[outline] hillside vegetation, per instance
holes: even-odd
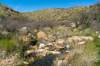
[[[12,9],[3,5],[0,5],[0,66],[100,66],[100,4],[96,4],[91,6],[85,7],[78,7],[66,9],[62,8],[53,8],[42,10],[31,12],[19,12],[15,11]]]
[[[20,13],[13,10],[4,6],[1,6],[0,8],[1,20],[3,16],[4,18],[2,22],[6,24],[8,28],[12,28],[10,27],[16,28],[20,27],[25,26],[25,25],[30,27],[37,28],[37,26],[42,25],[39,27],[54,26],[59,25],[63,25],[70,26],[70,23],[74,23],[77,25],[75,26],[80,26],[86,24],[84,25],[88,25],[89,23],[89,25],[93,24],[95,28],[96,26],[98,29],[99,25],[98,23],[100,20],[100,16],[99,18],[100,12],[99,13],[100,9],[100,5],[99,4],[95,5],[87,7],[81,7],[75,8],[65,9],[61,8],[63,9],[58,8],[52,9],[47,9],[33,12],[25,13]],[[94,21],[96,21],[97,24],[94,25]]]

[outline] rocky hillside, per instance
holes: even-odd
[[[16,11],[15,11],[12,9],[3,5],[0,5],[0,24],[4,26],[6,26],[4,27],[11,31],[16,30],[16,28],[17,28],[21,27],[25,25],[25,23],[31,22],[31,20],[27,19],[28,18],[24,16],[20,13]]]
[[[14,30],[15,29],[23,26],[27,26],[35,28],[44,27],[49,27],[47,26],[51,27],[59,25],[72,26],[72,22],[74,26],[77,27],[83,25],[83,27],[89,25],[94,25],[94,28],[98,30],[99,30],[100,27],[99,26],[100,24],[98,23],[100,20],[99,13],[100,15],[99,9],[100,11],[100,5],[96,4],[98,5],[94,5],[89,7],[81,7],[66,9],[62,9],[64,8],[60,9],[60,8],[42,10],[33,12],[25,13],[20,13],[13,10],[5,6],[2,6],[1,4],[0,9],[0,19],[1,17],[0,21],[1,19],[0,23],[4,23],[2,24],[6,25],[7,28],[12,29],[12,26]],[[94,22],[95,21],[97,22]]]
[[[0,6],[0,66],[100,66],[100,57],[99,59],[100,53],[100,4],[97,4],[92,6],[86,7],[81,7],[66,9],[49,9],[32,12],[23,13],[17,12],[5,6],[1,5]]]
[[[23,14],[27,16],[34,21],[39,22],[43,23],[42,22],[46,23],[44,26],[46,26],[48,25],[46,24],[50,22],[50,24],[48,24],[53,26],[55,23],[56,21],[56,25],[59,25],[72,26],[69,24],[73,23],[77,26],[76,27],[84,25],[85,27],[85,25],[89,25],[93,24],[94,26],[98,26],[97,29],[99,27],[100,28],[99,26],[100,24],[98,25],[94,25],[93,21],[94,22],[95,20],[97,24],[98,24],[100,17],[99,18],[100,12],[100,5],[99,4],[95,5],[87,7],[79,7],[75,8],[65,9],[61,8],[63,9],[58,8],[57,10],[57,8],[53,9],[47,9],[33,12],[27,13],[25,13]]]

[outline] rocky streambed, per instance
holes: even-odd
[[[93,36],[77,35],[78,34],[74,35],[73,34],[73,30],[72,32],[69,28],[65,29],[67,27],[61,27],[53,29],[48,28],[43,30],[38,31],[34,34],[29,31],[27,27],[22,27],[19,31],[19,33],[17,35],[17,39],[19,42],[17,49],[19,49],[22,51],[20,51],[21,53],[15,53],[12,55],[10,55],[6,56],[6,51],[4,51],[0,52],[0,57],[1,55],[0,61],[0,65],[3,66],[15,66],[20,64],[24,64],[22,66],[26,65],[29,66],[73,66],[75,62],[78,66],[86,65],[88,66],[94,63],[96,58],[96,53],[95,51],[91,52],[90,51],[91,55],[86,54],[85,50],[87,45],[90,44],[87,42],[91,42],[94,41],[94,37]],[[87,61],[86,59],[88,59],[88,63]],[[19,55],[21,54],[21,56]],[[3,57],[4,55],[4,59]],[[21,49],[20,48],[21,46]]]

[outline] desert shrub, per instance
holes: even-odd
[[[96,46],[98,54],[97,56],[97,60],[94,65],[95,66],[100,66],[100,39],[96,37],[95,38],[94,43]]]
[[[93,65],[95,66],[100,66],[100,60]]]
[[[0,48],[8,51],[14,51],[12,50],[16,48],[15,47],[16,41],[13,39],[0,39]]]
[[[92,36],[95,37],[96,35],[95,31],[90,28],[85,28],[87,29],[82,29],[84,30],[80,31],[80,35],[88,36]]]

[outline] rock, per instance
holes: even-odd
[[[37,34],[37,39],[42,40],[40,39],[44,40],[47,40],[48,38],[46,33],[42,31],[39,31]]]
[[[56,62],[57,65],[55,66],[62,66],[63,60],[57,60],[57,64]]]
[[[64,52],[68,53],[71,51],[67,50]]]
[[[17,36],[19,36],[19,40],[23,42],[28,42],[30,38],[28,36],[28,31],[27,27],[21,27],[23,28],[19,29],[19,33],[21,33]]]
[[[89,36],[71,36],[73,37],[69,38],[70,39],[83,40],[81,39],[88,40],[93,40],[93,37]]]
[[[57,44],[64,44],[65,39],[64,41],[64,39],[59,39],[55,42],[57,42]]]
[[[46,45],[44,43],[40,43],[39,46],[39,48],[44,48]]]
[[[49,54],[55,54],[53,55],[57,54],[55,55],[60,54],[62,53],[58,51],[48,51]]]
[[[52,51],[56,49],[54,45],[54,43],[49,43],[45,46],[47,47],[49,51]]]
[[[1,34],[5,36],[9,35],[9,32],[7,31],[2,31]]]
[[[93,37],[89,36],[81,36],[82,39],[87,40],[93,41],[94,40]]]
[[[28,27],[23,27],[18,30],[22,33],[27,33],[28,31]]]
[[[77,45],[82,45],[86,43],[86,41],[82,41],[77,43],[79,44]]]
[[[25,55],[28,55],[34,52],[34,50],[27,50],[25,53]]]
[[[66,47],[68,50],[70,47],[70,45],[67,44]]]
[[[48,43],[47,46],[52,46],[54,44],[52,43]]]
[[[74,43],[80,45],[84,44],[88,41],[93,41],[94,40],[93,37],[89,36],[74,36],[70,37],[66,40],[70,43]]]
[[[99,34],[98,30],[97,32],[96,30],[96,34]]]
[[[25,44],[36,45],[37,41],[34,35],[32,35],[34,34],[30,32],[27,27],[22,27],[19,32],[18,38],[19,40],[20,41]]]
[[[38,49],[37,51],[36,49],[37,56],[46,56],[47,52],[47,50],[45,49]]]
[[[29,62],[24,61],[23,64],[24,62],[24,66],[28,66]]]
[[[29,58],[36,57],[38,53],[34,50],[27,50],[24,54],[25,57],[31,57]]]
[[[60,49],[65,47],[65,43],[64,45],[65,40],[63,39],[58,39],[56,42],[55,47]]]
[[[72,23],[70,24],[72,28],[75,28],[76,26],[76,24],[74,23]]]
[[[99,40],[100,39],[100,35],[98,35]]]
[[[71,49],[71,46],[67,44],[66,47],[66,53],[68,50],[68,53]]]

